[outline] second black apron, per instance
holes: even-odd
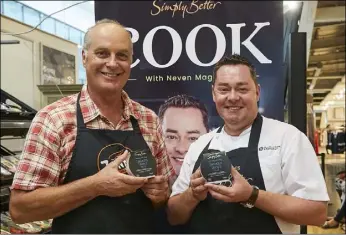
[[[211,233],[215,234],[220,233],[245,234],[272,234],[281,233],[281,232],[273,216],[257,208],[246,208],[238,203],[226,203],[215,199],[208,193],[207,198],[198,205],[195,209],[188,224],[190,233]],[[252,126],[248,147],[246,148],[240,148],[227,152],[227,155],[231,161],[233,166],[238,168],[239,173],[243,175],[248,180],[251,185],[255,185],[262,190],[266,190],[258,157],[258,145],[263,121],[262,116],[258,114]],[[202,154],[209,149],[210,141],[200,155],[194,167],[193,172],[195,172],[198,168],[202,159]],[[223,129],[220,127],[217,132],[218,134]]]

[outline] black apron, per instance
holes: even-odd
[[[155,234],[184,234],[188,233],[188,231],[186,225],[174,225],[174,226],[169,224],[166,211],[166,207],[163,207],[156,211],[155,216]]]
[[[189,233],[209,233],[219,234],[224,233],[241,234],[271,234],[282,233],[277,224],[273,216],[257,208],[246,208],[238,203],[228,203],[214,199],[208,192],[207,198],[198,204],[191,217],[189,222]],[[226,153],[234,167],[240,167],[239,172],[248,180],[250,184],[258,187],[262,190],[265,190],[265,185],[263,179],[258,156],[258,146],[262,125],[262,116],[258,114],[252,126],[248,147],[246,148],[239,148]],[[197,170],[200,165],[203,153],[208,150],[211,140],[200,155],[194,167],[193,172]],[[218,134],[223,129],[220,127],[217,132]]]
[[[154,230],[154,208],[150,199],[147,198],[140,188],[134,193],[119,197],[100,196],[73,210],[53,220],[52,229],[52,233],[81,233],[88,234],[95,233],[102,234],[111,233],[115,234],[122,233],[152,233]],[[130,118],[133,130],[129,131],[97,129],[90,129],[86,128],[79,103],[80,93],[77,100],[77,133],[75,146],[70,164],[64,180],[64,184],[93,175],[105,166],[105,160],[113,160],[108,156],[112,155],[117,147],[119,151],[129,148],[132,150],[147,149],[149,148],[141,133],[137,120],[131,116]]]

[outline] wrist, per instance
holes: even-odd
[[[251,193],[247,200],[243,202],[241,202],[242,205],[248,208],[253,208],[258,198],[259,192],[259,188],[256,186],[251,186],[252,188]]]
[[[90,185],[95,197],[103,195],[103,189],[104,189],[99,178],[97,174],[96,174],[94,175],[93,175],[88,178],[90,181]]]
[[[194,195],[192,188],[190,186],[187,191],[187,193],[189,197],[190,201],[194,202],[193,203],[197,204],[201,201]]]
[[[254,186],[249,184],[248,187],[247,191],[247,195],[244,199],[243,202],[245,202],[245,203],[250,200],[251,197],[253,193],[254,187]]]

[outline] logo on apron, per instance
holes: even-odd
[[[114,143],[106,146],[101,149],[97,157],[97,166],[99,171],[101,170],[111,162],[113,161],[119,156],[124,153],[125,150],[128,150],[129,152],[133,151],[131,149],[127,147],[120,143]],[[119,172],[126,174],[127,174],[126,167],[126,160],[120,164],[118,168]]]
[[[240,175],[244,177],[249,183],[250,184],[252,183],[249,181],[253,181],[253,178],[248,177],[250,178],[248,178],[244,175],[241,173],[241,167],[239,166],[234,166],[234,168],[238,171]]]

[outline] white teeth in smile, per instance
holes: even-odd
[[[183,162],[185,160],[182,158],[175,158],[176,161]]]
[[[115,73],[107,73],[103,72],[102,74],[103,74],[109,77],[115,77],[119,75]]]
[[[241,108],[239,107],[229,107],[229,109],[234,110],[239,110]]]

